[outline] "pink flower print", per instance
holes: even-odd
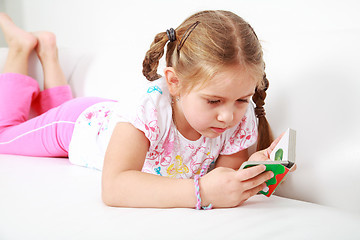
[[[159,135],[160,131],[160,130],[157,124],[157,120],[154,120],[148,123],[149,124],[144,124],[146,137],[151,141],[156,141]]]
[[[154,160],[158,158],[160,156],[161,152],[161,150],[159,150],[159,146],[157,145],[154,149],[150,149],[148,152],[146,159],[150,160]]]
[[[86,112],[85,118],[89,120],[93,117],[93,113],[91,112],[87,113]]]
[[[246,123],[247,119],[247,118],[246,114],[241,121],[242,124]]]
[[[169,165],[171,162],[171,156],[162,156],[160,160],[160,165],[165,167]]]
[[[90,126],[92,126],[93,121],[94,117],[96,121],[97,113],[98,112],[89,111],[91,112],[86,112],[84,115],[84,119],[82,120],[80,120],[80,122],[84,121],[85,122]]]
[[[239,131],[240,133],[240,139],[242,139],[247,135],[244,133],[247,133],[243,130]]]
[[[209,151],[209,153],[207,155],[209,156],[206,158],[201,162],[195,161],[197,160],[192,160],[190,164],[190,166],[191,170],[194,175],[199,175],[202,168],[202,165],[207,164],[211,165],[209,164],[215,160],[214,156],[211,156]]]
[[[91,120],[95,115],[94,112],[87,112],[86,114],[85,112],[85,117],[87,120]]]
[[[197,154],[199,151],[204,153],[206,148],[203,146],[199,146],[196,150],[194,146],[195,145],[190,144],[185,148],[191,149],[189,150],[193,150],[192,155],[193,156],[197,155]],[[201,150],[203,151],[200,151]]]
[[[162,147],[158,145],[153,149],[150,149],[147,154],[146,159],[150,161],[152,161],[156,160],[155,163],[155,165],[159,165],[159,164],[164,167],[168,166],[169,165],[171,160],[171,156],[165,156],[164,153],[164,149],[160,148]]]
[[[248,147],[248,142],[257,137],[256,129],[256,125],[254,121],[252,124],[252,127],[244,129],[242,129],[242,125],[245,122],[241,122],[241,123],[237,128],[234,133],[234,135],[230,138],[228,143],[229,143],[224,152],[225,153],[230,153],[244,149]]]
[[[235,134],[230,139],[230,148],[229,150],[231,151],[240,147],[240,149],[244,149],[242,148],[246,141],[247,136],[246,131],[238,127]]]
[[[194,174],[192,175],[196,175],[200,174],[201,166],[200,168],[201,164],[201,163],[195,160],[192,160],[190,164],[190,168],[192,173]]]
[[[164,153],[163,151],[164,156],[171,156],[172,154],[175,150],[175,136],[173,131],[171,130],[168,135],[167,135],[162,143],[161,142],[163,149],[164,147]]]
[[[151,115],[150,120],[146,121],[146,122],[142,120],[142,115],[145,115],[145,111],[144,106],[141,106],[140,115],[137,116],[134,122],[134,126],[140,129],[144,132],[146,137],[151,141],[156,141],[160,133],[160,130],[157,124],[156,115],[156,109],[153,109],[153,111]]]
[[[153,151],[149,152],[149,153],[146,159],[150,160],[154,160],[158,158],[159,154],[157,151]]]
[[[174,145],[175,147],[174,141],[168,141],[166,139],[163,145],[164,151],[164,155],[166,156],[170,156],[171,154],[174,150]]]

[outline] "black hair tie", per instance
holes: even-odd
[[[174,29],[173,28],[169,28],[171,29],[166,30],[167,35],[169,40],[171,41],[169,42],[173,42],[176,41],[176,33]]]

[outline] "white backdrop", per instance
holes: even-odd
[[[86,0],[3,0],[0,5],[13,19],[16,23],[28,31],[49,30],[57,33],[59,46],[104,52],[102,65],[107,64],[112,78],[141,79],[141,66],[143,57],[156,33],[178,26],[186,17],[199,10],[210,9],[221,9],[230,10],[241,16],[251,24],[262,41],[270,86],[266,108],[268,117],[276,136],[290,126],[298,131],[297,154],[298,169],[278,191],[280,195],[343,208],[360,210],[360,206],[357,202],[360,196],[360,188],[353,183],[358,177],[358,170],[346,172],[348,168],[360,169],[360,141],[358,136],[360,132],[360,102],[357,97],[360,86],[359,72],[360,36],[360,3],[355,0],[333,1],[310,0],[296,1],[276,0],[272,1],[266,0],[253,1],[249,0],[214,1],[202,0],[162,1],[158,0],[146,1]],[[112,86],[103,92],[95,87],[90,93],[112,97],[118,96],[119,88],[114,81]],[[110,61],[106,61],[107,54],[118,53],[116,57],[112,56]],[[358,198],[347,196],[350,191],[357,193]],[[95,81],[109,81],[101,78]],[[340,171],[341,177],[337,177]]]

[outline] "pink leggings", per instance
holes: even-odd
[[[11,154],[31,156],[54,157],[67,157],[69,146],[75,123],[79,115],[88,107],[96,103],[109,100],[99,98],[95,98],[86,97],[73,99],[70,87],[67,85],[44,90],[40,93],[38,83],[29,76],[13,73],[0,74],[0,154]],[[28,118],[31,107],[40,115],[29,120]]]

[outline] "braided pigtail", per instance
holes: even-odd
[[[163,32],[156,35],[153,42],[152,43],[149,50],[147,52],[143,61],[143,74],[149,81],[153,81],[160,78],[162,76],[157,73],[157,69],[159,64],[159,61],[163,55],[165,46],[169,39],[167,33]]]
[[[273,140],[273,137],[270,126],[265,116],[265,112],[264,107],[266,95],[266,90],[268,89],[269,83],[268,79],[266,78],[266,74],[264,74],[263,81],[264,87],[258,88],[257,87],[255,93],[252,98],[255,104],[256,104],[255,113],[259,120],[258,123],[258,129],[259,135],[257,145],[257,151],[262,150],[268,147],[269,147]]]

